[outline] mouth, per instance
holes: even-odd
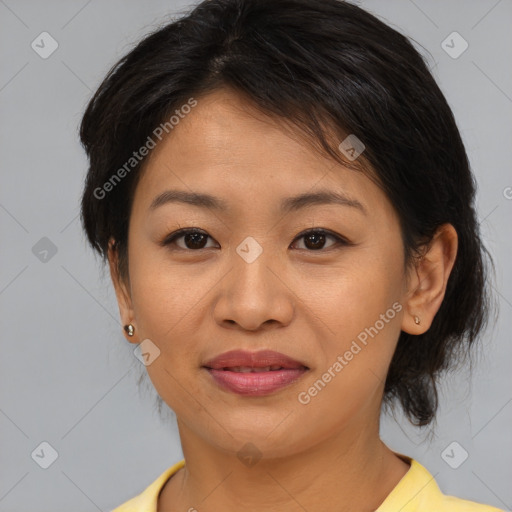
[[[247,396],[262,396],[270,394],[290,385],[300,379],[310,369],[306,365],[283,354],[271,351],[250,352],[242,351],[231,351],[220,355],[204,364],[203,368],[208,371],[214,382],[224,390]]]
[[[287,369],[308,368],[305,364],[286,355],[281,353],[269,350],[264,350],[256,352],[251,352],[243,350],[233,350],[221,354],[208,361],[203,364],[204,367],[219,370],[244,372],[253,371],[277,371],[281,369]]]
[[[270,372],[277,371],[285,369],[284,367],[277,365],[272,365],[274,366],[258,367],[241,366],[233,367],[229,367],[217,368],[220,370],[225,371],[229,371],[239,373],[249,373]],[[302,367],[305,368],[307,367]],[[209,368],[212,369],[214,368]]]

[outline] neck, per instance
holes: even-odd
[[[345,512],[356,510],[376,510],[408,470],[409,465],[396,456],[378,437],[378,419],[376,428],[347,428],[305,450],[275,459],[265,453],[254,465],[244,465],[235,454],[218,449],[197,436],[178,421],[186,466],[167,482],[159,496],[158,512],[174,510],[199,510],[203,512],[244,510],[249,512],[265,510],[271,512],[294,512],[300,509]]]

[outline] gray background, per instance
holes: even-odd
[[[136,380],[146,371],[122,336],[117,306],[108,275],[86,245],[78,217],[79,200],[87,163],[77,139],[77,126],[88,98],[108,69],[143,35],[174,16],[189,4],[175,1],[66,0],[58,1],[0,0],[0,162],[1,176],[0,203],[0,314],[2,347],[0,361],[0,512],[108,511],[141,491],[169,466],[182,458],[174,417],[169,410],[163,423],[154,408],[155,393],[147,379],[139,391]],[[383,416],[382,435],[391,448],[416,458],[432,472],[444,492],[510,510],[512,506],[512,442],[511,329],[512,307],[511,244],[512,178],[511,174],[512,106],[512,1],[369,0],[358,3],[418,42],[453,110],[466,145],[479,186],[478,209],[484,240],[497,262],[496,290],[500,309],[499,322],[485,333],[473,377],[463,370],[444,380],[436,435],[410,427],[398,413],[397,420]],[[59,45],[53,54],[44,60],[30,46],[43,30],[49,32]],[[455,30],[470,44],[457,59],[448,55],[440,44]],[[37,447],[46,440],[59,454],[48,470],[39,466],[50,453]],[[470,456],[455,470],[441,454],[449,452],[452,465],[462,460],[464,449]]]

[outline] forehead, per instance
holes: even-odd
[[[225,198],[228,202],[255,201],[266,203],[278,201],[282,198],[322,189],[337,190],[357,199],[369,209],[372,203],[387,201],[382,192],[370,179],[360,172],[347,168],[316,150],[287,123],[275,117],[266,116],[234,92],[223,89],[197,99],[197,104],[187,115],[182,115],[179,122],[148,156],[142,177],[136,191],[135,203],[147,210],[156,195],[169,188],[208,193]]]

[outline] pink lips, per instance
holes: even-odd
[[[203,365],[217,383],[223,388],[238,394],[249,396],[261,396],[266,395],[284,387],[299,379],[309,368],[303,364],[281,353],[266,350],[258,352],[250,352],[239,350],[234,350],[222,354],[207,362]]]

